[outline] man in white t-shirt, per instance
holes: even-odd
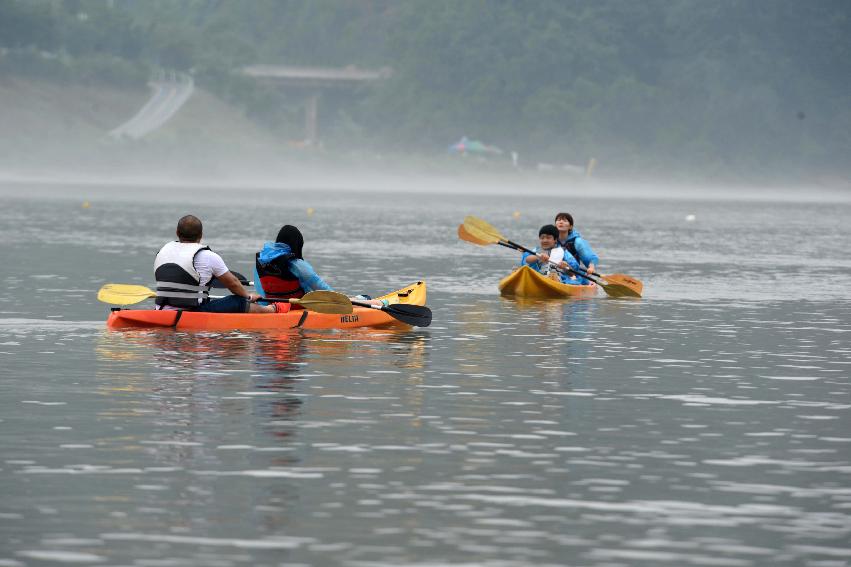
[[[291,306],[287,303],[277,303],[267,306],[262,306],[255,303],[262,296],[247,291],[236,277],[229,270],[220,256],[201,243],[203,226],[199,218],[187,214],[179,220],[176,233],[179,240],[167,243],[158,253],[154,265],[157,288],[156,309],[179,309],[223,313],[262,313],[287,312]],[[209,298],[210,281],[216,277],[233,295],[213,300]]]

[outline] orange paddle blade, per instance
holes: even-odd
[[[641,297],[643,289],[643,283],[639,280],[628,275],[622,274],[615,274],[605,275],[601,274],[601,277],[607,282],[604,287],[605,291],[610,292],[612,296],[627,297]]]

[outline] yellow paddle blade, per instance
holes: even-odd
[[[472,236],[469,232],[466,231],[463,224],[460,224],[457,229],[458,235],[460,239],[477,245],[484,246],[494,243],[489,241],[481,240]]]
[[[466,231],[475,237],[480,238],[484,237],[488,240],[495,241],[495,242],[508,240],[501,232],[492,225],[480,218],[470,215],[468,215],[464,220],[463,224]]]
[[[490,244],[496,244],[504,240],[500,235],[486,230],[482,230],[478,225],[467,223],[466,218],[463,225],[465,232],[475,239]]]
[[[128,305],[138,303],[146,299],[156,297],[156,293],[152,290],[144,286],[127,284],[114,284],[110,283],[103,286],[98,292],[97,299],[102,302],[117,305]]]
[[[353,307],[350,299],[344,294],[332,291],[320,290],[307,293],[301,298],[294,298],[289,300],[290,303],[301,305],[306,309],[320,313],[333,314],[349,314],[353,312]]]
[[[616,294],[622,297],[641,297],[643,289],[643,283],[639,280],[628,275],[622,274],[601,275],[601,277],[607,282],[606,291],[613,291],[612,295]]]

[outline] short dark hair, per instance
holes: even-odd
[[[568,220],[572,227],[574,224],[574,220],[571,214],[566,212],[559,212],[555,217],[554,222],[559,221],[557,220],[563,219]]]
[[[177,236],[182,241],[189,241],[194,242],[199,240],[202,235],[203,228],[201,220],[193,215],[186,215],[179,219],[177,226]]]
[[[546,234],[551,236],[557,240],[559,235],[558,229],[554,225],[548,224],[541,227],[539,231],[539,237]]]

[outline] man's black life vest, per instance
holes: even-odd
[[[198,243],[183,243],[174,241],[166,244],[157,254],[154,264],[157,296],[155,302],[158,306],[170,306],[185,309],[195,309],[202,303],[209,300],[209,285],[200,285],[201,277],[194,264],[195,256],[202,250],[210,250],[208,246]]]

